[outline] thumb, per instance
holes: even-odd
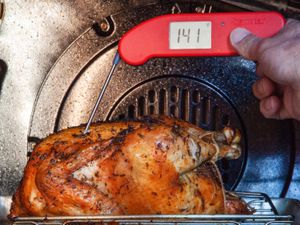
[[[230,40],[232,45],[239,54],[245,58],[255,61],[257,60],[257,48],[258,44],[261,39],[257,37],[249,31],[247,29],[241,28],[236,28],[231,32],[230,36]]]

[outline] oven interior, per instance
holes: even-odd
[[[44,137],[61,129],[86,123],[89,115],[108,72],[120,37],[131,28],[143,21],[156,16],[169,13],[203,13],[229,11],[250,11],[273,10],[281,12],[288,18],[300,18],[300,5],[299,1],[221,1],[99,1],[74,1],[47,0],[43,1],[5,1],[0,35],[1,60],[0,65],[0,133],[0,219],[5,220],[11,197],[21,179],[24,166],[35,144]],[[232,161],[224,160],[218,163],[226,189],[232,191],[261,192],[272,198],[271,209],[273,202],[279,214],[291,214],[299,218],[300,204],[296,199],[300,199],[300,174],[299,123],[291,120],[280,121],[264,119],[259,111],[258,103],[251,92],[251,86],[256,79],[254,63],[239,57],[194,57],[192,58],[162,58],[153,59],[139,67],[130,66],[122,62],[118,66],[108,87],[94,119],[95,121],[136,119],[142,116],[154,114],[171,115],[185,120],[209,130],[219,129],[226,125],[238,128],[242,131],[242,156],[237,160]]]

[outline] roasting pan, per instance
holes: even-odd
[[[0,189],[0,224],[9,224],[6,218],[10,205],[11,197],[22,176],[27,159],[35,144],[42,138],[58,130],[86,122],[90,110],[101,87],[120,36],[135,25],[149,18],[168,13],[223,11],[245,11],[276,10],[288,17],[300,18],[299,1],[262,1],[258,0],[252,1],[167,1],[132,0],[128,1],[105,0],[75,1],[49,0],[37,1],[6,0],[4,13],[1,17],[0,38]],[[46,218],[18,218],[14,224],[72,224],[83,222],[115,222],[137,224],[159,223],[164,224],[196,224],[293,224],[299,224],[300,174],[300,124],[294,121],[277,121],[264,119],[259,112],[257,102],[251,93],[251,85],[255,80],[255,64],[239,57],[229,57],[215,58],[202,58],[154,59],[141,67],[132,67],[121,63],[115,76],[112,80],[102,104],[99,108],[95,120],[135,119],[136,117],[154,113],[172,115],[189,121],[206,129],[217,129],[228,123],[242,130],[244,138],[242,142],[244,151],[240,159],[233,162],[223,161],[218,164],[227,190],[235,191],[256,209],[256,214],[252,216],[209,215],[180,215],[79,217],[73,218],[62,217]]]

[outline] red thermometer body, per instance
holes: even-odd
[[[141,65],[151,58],[156,57],[177,57],[200,56],[226,56],[235,55],[236,53],[230,43],[229,37],[232,30],[238,27],[242,27],[247,29],[259,37],[269,37],[275,34],[284,26],[285,20],[280,13],[273,12],[235,12],[231,13],[188,14],[175,14],[159,16],[146,21],[138,25],[126,33],[121,39],[118,46],[118,50],[122,59],[127,63],[131,65]]]

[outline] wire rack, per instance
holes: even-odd
[[[236,192],[234,193],[245,200],[249,206],[255,210],[254,214],[250,215],[228,215],[224,214],[212,215],[134,215],[112,216],[108,215],[94,216],[68,216],[42,217],[19,217],[14,220],[13,225],[87,225],[110,224],[155,224],[166,225],[197,224],[220,224],[224,225],[255,224],[273,225],[278,224],[293,224],[294,220],[293,216],[289,215],[278,215],[278,213],[270,198],[266,194],[250,192]]]

